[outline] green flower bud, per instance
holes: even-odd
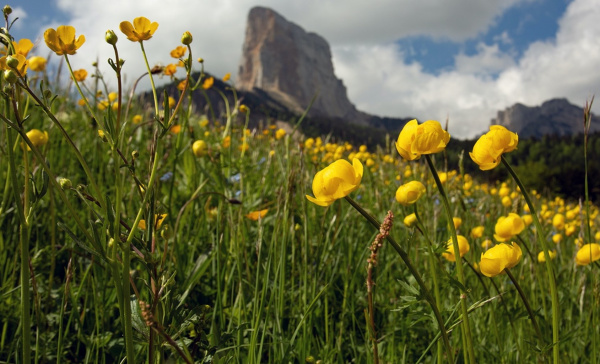
[[[57,177],[57,181],[62,189],[64,190],[66,189],[70,189],[72,188],[72,184],[71,180],[68,179],[63,177]]]
[[[6,59],[6,65],[11,68],[17,68],[19,64],[19,60],[16,58],[12,56],[8,56]]]
[[[131,152],[132,158],[134,160],[136,160],[139,156],[139,152],[136,150],[135,150]]]
[[[7,16],[11,14],[12,13],[12,9],[9,5],[5,5],[3,9],[4,16]]]
[[[118,38],[113,30],[107,30],[105,34],[105,39],[108,44],[114,45],[117,43],[118,39]]]
[[[192,43],[193,39],[193,38],[190,32],[189,31],[185,31],[187,32],[184,32],[181,39],[181,43],[185,45],[188,45]]]
[[[17,80],[18,78],[16,73],[12,70],[5,70],[4,73],[4,77],[7,82],[11,84],[14,84]]]

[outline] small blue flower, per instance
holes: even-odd
[[[234,175],[229,178],[229,182],[232,183],[236,183],[240,181],[241,179],[241,175],[242,174],[238,173]]]
[[[259,165],[265,162],[267,160],[265,159],[267,158],[263,157],[258,161],[258,165]]]
[[[160,181],[163,182],[165,182],[169,180],[173,177],[173,173],[169,171],[170,172],[165,173],[164,175],[160,177]]]

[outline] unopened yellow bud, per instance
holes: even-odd
[[[191,44],[193,40],[193,38],[190,32],[189,31],[185,31],[182,36],[181,41],[182,44],[187,45]]]
[[[105,34],[105,41],[109,44],[114,45],[117,43],[118,39],[118,38],[114,31],[112,30],[107,30]]]

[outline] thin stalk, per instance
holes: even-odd
[[[473,348],[471,330],[468,315],[468,308],[466,300],[468,291],[466,291],[464,274],[456,230],[453,221],[453,216],[445,190],[440,180],[436,169],[431,159],[430,155],[425,155],[429,167],[438,188],[448,220],[447,224],[450,231],[456,263],[456,267],[458,279],[462,286],[461,291],[461,309],[463,318],[462,327],[464,331],[464,337],[467,350],[465,357],[469,363],[475,363],[476,360]]]
[[[540,329],[538,325],[533,311],[527,299],[516,278],[512,274],[508,268],[505,268],[504,270],[514,285],[517,290],[522,301],[527,311],[530,318],[535,331],[542,344],[543,344],[543,337]]]
[[[386,239],[399,255],[417,282],[421,289],[423,295],[431,307],[438,325],[450,363],[454,363],[454,356],[448,337],[446,328],[438,307],[433,297],[425,284],[416,268],[413,265],[408,255],[391,236],[387,235]],[[366,211],[351,198],[348,195],[344,198],[379,231],[381,225],[377,220]]]
[[[157,97],[155,84],[153,79],[152,70],[150,69],[146,53],[143,45],[143,41],[139,41],[140,44],[142,52],[147,70],[150,79],[153,95],[155,107],[155,114],[158,119],[159,107],[158,101]]]
[[[519,187],[529,208],[535,225],[538,242],[542,247],[544,252],[545,262],[551,294],[552,311],[553,353],[553,364],[559,364],[559,317],[559,306],[558,295],[556,285],[556,280],[552,263],[552,260],[549,253],[550,250],[544,236],[543,229],[534,206],[527,191],[518,176],[503,156],[502,162],[513,178]]]

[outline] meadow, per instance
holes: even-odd
[[[272,119],[251,127],[248,122],[252,110],[237,99],[233,85],[222,95],[224,111],[195,109],[192,94],[207,94],[215,80],[204,72],[203,60],[194,58],[193,36],[188,32],[163,55],[147,55],[142,45],[161,29],[148,19],[138,18],[106,33],[106,42],[116,50],[109,75],[95,69],[72,69],[84,39],[70,26],[47,30],[37,55],[51,50],[61,60],[63,77],[50,77],[45,59],[32,54],[32,41],[11,39],[10,8],[4,7],[0,88],[0,362],[5,363],[520,363],[597,363],[600,289],[597,274],[600,256],[598,207],[589,202],[586,173],[579,199],[567,199],[527,189],[502,154],[518,149],[518,136],[508,130],[492,129],[452,164],[445,146],[454,142],[437,121],[409,122],[399,135],[389,135],[387,144],[372,149],[333,139],[331,135],[310,137],[278,127]],[[157,92],[152,80],[152,99],[138,97],[133,85],[122,85],[123,63],[117,54],[120,42],[138,42],[147,67],[139,78],[171,77],[179,91],[172,94]],[[507,169],[509,178],[486,184],[464,172],[466,163],[488,170]],[[587,165],[587,133],[580,155]],[[171,65],[154,67],[170,57]],[[584,119],[590,124],[589,104]]]

